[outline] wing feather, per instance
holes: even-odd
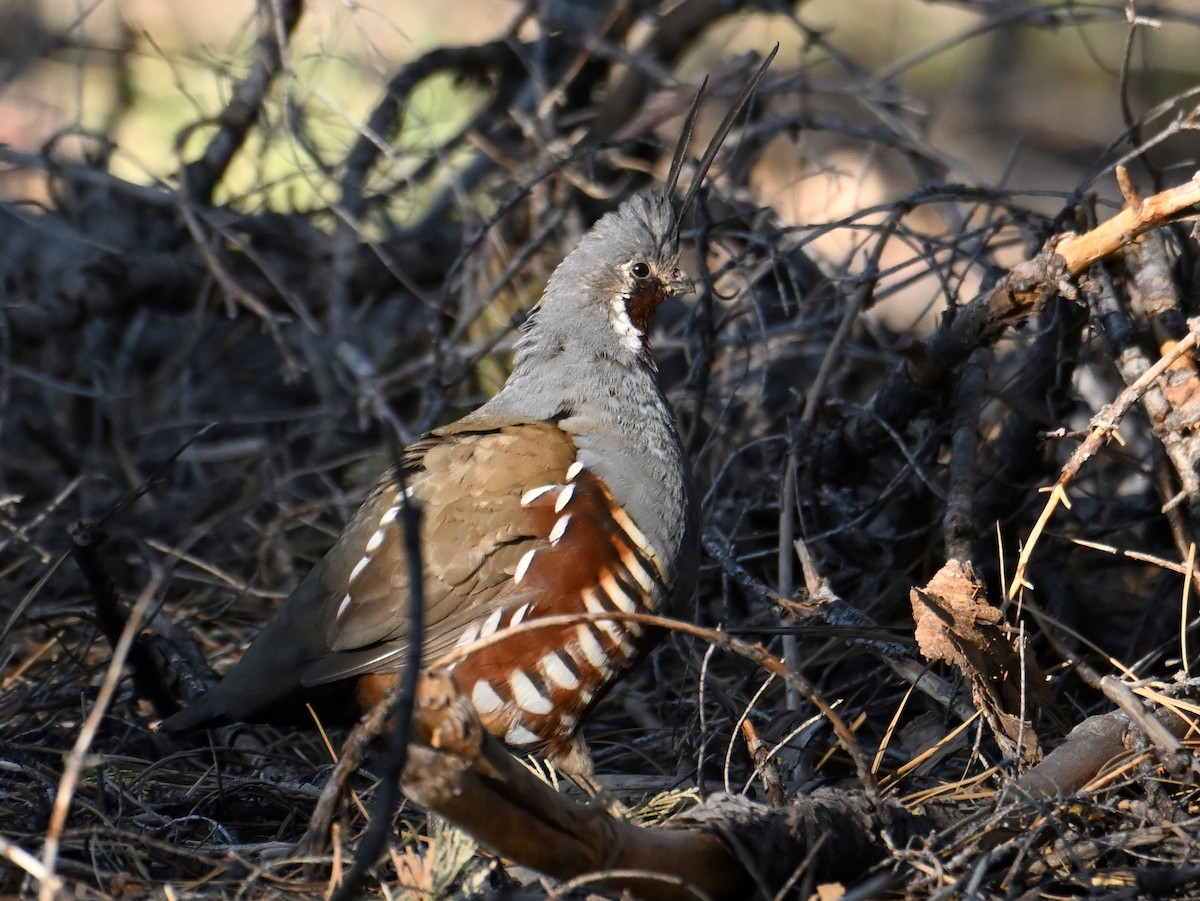
[[[436,431],[409,449],[407,483],[424,510],[422,540],[425,605],[425,655],[430,661],[450,649],[487,608],[519,604],[521,592],[511,577],[525,551],[547,544],[521,507],[521,497],[533,487],[562,483],[577,454],[569,434],[548,423],[514,423],[483,430],[467,425]],[[361,508],[326,559],[339,561],[320,575],[342,611],[328,623],[325,638],[329,652],[312,661],[304,670],[302,683],[311,686],[365,673],[400,669],[407,657],[408,613],[407,562],[404,557],[400,517],[389,513],[399,501],[395,480],[387,478]],[[374,552],[368,550],[378,530],[385,531]]]

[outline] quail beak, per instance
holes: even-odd
[[[671,294],[676,296],[694,293],[695,289],[695,284],[689,277],[680,270],[676,270],[667,283],[667,287]]]

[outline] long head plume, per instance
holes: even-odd
[[[664,187],[637,193],[596,221],[555,269],[535,310],[526,321],[510,378],[493,403],[504,404],[517,397],[524,413],[539,418],[556,418],[564,407],[579,410],[594,402],[595,360],[616,360],[626,365],[621,371],[654,371],[647,335],[651,317],[658,306],[668,298],[694,289],[679,267],[679,224],[694,199],[720,147],[774,58],[776,46],[747,81],[721,123],[705,151],[680,209],[676,210],[672,199],[695,124],[703,86],[688,113]]]
[[[681,221],[694,201],[709,169],[734,123],[769,68],[779,49],[777,43],[733,102],[705,150],[691,184],[678,211],[678,217]],[[698,111],[707,83],[707,77],[704,78],[688,113],[679,140],[676,146],[664,188],[665,194],[670,197],[676,187],[688,146],[691,140]]]

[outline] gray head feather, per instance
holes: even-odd
[[[502,390],[470,418],[488,421],[554,420],[574,436],[581,464],[596,472],[674,570],[681,593],[687,597],[694,574],[696,532],[691,475],[670,408],[658,385],[656,368],[645,338],[651,313],[662,300],[691,290],[691,283],[680,273],[678,219],[669,199],[657,191],[638,194],[598,220],[555,270],[537,307],[531,312],[518,345],[513,371]]]

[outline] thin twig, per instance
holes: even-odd
[[[1197,344],[1197,334],[1200,329],[1200,318],[1189,320],[1189,333],[1166,353],[1133,384],[1124,389],[1112,402],[1101,409],[1091,420],[1092,431],[1073,453],[1061,470],[1058,480],[1049,490],[1050,496],[1033,530],[1021,551],[1008,594],[1010,601],[1024,587],[1029,587],[1025,575],[1037,541],[1050,517],[1059,504],[1067,505],[1066,487],[1086,462],[1111,439],[1124,416],[1175,361],[1190,353]]]
[[[112,654],[94,704],[83,724],[73,746],[66,756],[62,775],[59,781],[46,831],[41,862],[44,869],[40,879],[39,901],[55,901],[60,884],[55,875],[62,834],[80,776],[88,761],[88,752],[111,702],[122,674],[126,658],[148,608],[159,592],[163,576],[162,571],[154,571],[150,580],[136,601]]]

